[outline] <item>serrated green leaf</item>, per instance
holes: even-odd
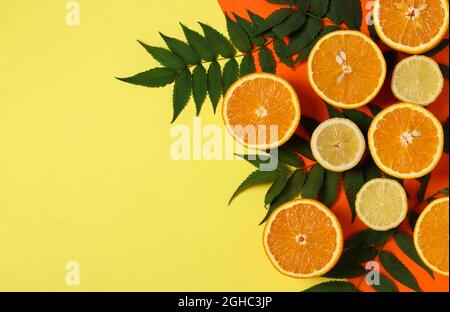
[[[446,38],[442,40],[436,47],[425,53],[423,55],[430,57],[434,56],[445,49],[449,44],[449,40],[450,39]]]
[[[295,0],[295,2],[299,8],[300,10],[305,11],[309,10],[310,6],[310,4],[311,0]]]
[[[344,8],[345,10],[344,3],[342,3],[346,0],[331,0],[330,3],[329,10],[327,14],[327,18],[328,16],[335,24],[339,25],[343,23],[344,17]]]
[[[393,50],[389,50],[385,52],[384,51],[383,55],[385,59],[386,63],[387,72],[390,73],[394,69],[397,58],[397,52]]]
[[[249,37],[252,44],[258,46],[262,46],[265,44],[265,40],[263,36],[262,35],[256,36],[252,35],[255,33],[256,29],[256,25],[252,23],[238,15],[234,14],[234,16],[239,25],[242,27]]]
[[[367,182],[373,179],[382,177],[382,172],[375,163],[370,155],[368,155],[365,161],[364,166],[364,178],[365,182]]]
[[[242,77],[248,74],[253,73],[256,71],[253,55],[249,54],[247,54],[242,58],[240,66],[240,77]]]
[[[365,136],[367,135],[369,127],[370,127],[372,120],[372,118],[368,115],[358,110],[354,110],[344,109],[343,112],[344,116],[352,121],[358,126]]]
[[[368,26],[368,28],[370,36],[374,42],[378,43],[381,40],[378,35],[376,31],[375,27],[373,23],[370,23]]]
[[[380,272],[377,272],[377,275],[378,273],[380,278],[379,283],[380,281],[379,285],[373,284],[375,285],[370,285],[372,288],[378,292],[398,292],[398,290],[396,286],[387,276]]]
[[[132,84],[148,87],[162,87],[175,81],[176,75],[176,71],[172,69],[168,68],[155,68],[126,78],[116,78],[119,80]]]
[[[303,185],[305,181],[305,172],[301,169],[295,171],[289,178],[283,190],[275,199],[271,204],[264,218],[260,224],[262,224],[267,221],[271,214],[276,208],[285,203],[297,197],[300,193],[302,189]]]
[[[383,110],[382,108],[376,105],[372,104],[368,103],[370,104],[367,104],[368,107],[371,112],[372,116],[374,117]]]
[[[440,69],[444,77],[448,79],[449,77],[449,66],[444,64],[439,64]]]
[[[346,250],[342,253],[341,257],[338,262],[335,266],[330,272],[326,274],[326,277],[335,278],[352,278],[358,276],[364,275],[367,271],[360,265],[372,260],[377,256],[377,251],[374,247],[366,245],[359,245],[359,246]]]
[[[200,112],[207,95],[207,91],[208,87],[207,82],[207,74],[206,70],[203,65],[199,64],[194,68],[192,76],[192,84],[193,96],[196,107],[196,111],[197,117]]]
[[[448,154],[449,152],[449,118],[447,118],[447,119],[443,125],[444,135],[444,146],[443,151]]]
[[[266,206],[270,204],[281,192],[284,188],[285,187],[289,177],[288,171],[283,171],[283,172],[274,182],[268,190],[265,196],[265,198],[264,202]]]
[[[411,211],[409,214],[408,219],[409,225],[411,230],[414,231],[415,226],[419,217],[419,213],[415,212],[416,211]]]
[[[320,17],[322,17],[326,15],[329,9],[330,1],[330,0],[313,0],[315,1],[311,1],[312,11],[312,13]],[[332,0],[331,0],[331,2],[334,1]]]
[[[355,206],[356,196],[359,191],[364,184],[364,174],[362,168],[356,167],[344,173],[344,188],[345,192],[349,205],[351,209],[352,217],[352,222],[354,222],[356,215],[356,211]]]
[[[434,279],[433,271],[427,267],[423,261],[420,258],[415,248],[413,240],[410,236],[403,232],[399,231],[397,231],[394,235],[394,240],[399,248],[403,251],[404,255],[405,254],[418,265],[421,267]]]
[[[320,198],[323,203],[328,207],[330,207],[335,201],[337,197],[338,189],[339,185],[340,173],[333,172],[328,170],[325,170],[324,179],[324,183],[322,189]]]
[[[171,123],[172,123],[176,120],[187,104],[191,95],[192,85],[192,79],[190,71],[186,69],[186,71],[179,73],[176,79],[175,78],[175,83],[173,91],[173,117]]]
[[[394,255],[388,251],[381,251],[379,257],[382,265],[390,276],[396,280],[412,289],[417,291],[421,291],[416,279],[405,265]]]
[[[324,177],[324,169],[319,164],[315,164],[308,173],[307,176],[306,181],[303,187],[302,192],[302,198],[317,199],[318,195],[323,183]]]
[[[236,22],[232,20],[231,19],[227,14],[226,16],[227,26],[227,30],[231,41],[238,50],[245,53],[249,52],[251,49],[251,43],[249,38],[247,34],[241,26]]]
[[[292,11],[290,8],[283,8],[273,12],[257,26],[256,30],[254,34],[256,35],[260,35],[278,25],[284,21],[291,15]]]
[[[311,137],[315,129],[319,126],[320,122],[315,119],[314,118],[303,115],[301,117],[301,122],[302,126],[308,134]]]
[[[292,57],[287,57],[284,55],[287,47],[287,45],[283,39],[275,38],[274,43],[274,51],[276,55],[277,55],[281,62],[292,68],[294,64],[292,60]]]
[[[274,73],[276,72],[276,63],[273,55],[271,50],[266,47],[264,47],[260,49],[259,54],[259,61],[261,68],[263,72]]]
[[[230,58],[234,57],[236,51],[234,47],[231,43],[226,37],[216,30],[210,26],[202,23],[199,23],[202,28],[204,34],[207,39],[217,54],[219,54],[226,58]]]
[[[418,191],[417,192],[417,197],[420,203],[421,202],[425,199],[424,198],[431,176],[431,174],[427,174],[427,175],[417,179],[420,184],[420,187]]]
[[[255,26],[259,26],[264,22],[264,18],[253,12],[249,10],[247,10],[247,12],[253,24],[257,25]]]
[[[378,231],[367,229],[358,232],[354,234],[345,241],[344,248],[354,248],[360,245],[368,245],[378,247],[382,246],[393,234],[393,230],[385,231]]]
[[[282,39],[300,28],[304,23],[306,19],[305,18],[305,13],[301,11],[297,11],[297,12],[292,13],[288,18],[278,25],[273,28],[272,31],[278,38]]]
[[[232,58],[224,65],[222,77],[222,91],[224,95],[228,89],[239,77],[239,65],[237,61],[233,58]]]
[[[308,289],[304,290],[304,292],[358,292],[358,291],[353,284],[349,282],[339,281],[330,281],[328,282],[324,282],[316,285]]]
[[[344,117],[343,112],[333,106],[327,103],[326,104],[328,112],[330,118],[342,118]]]
[[[202,59],[209,62],[213,61],[216,57],[214,49],[212,48],[207,39],[197,32],[190,29],[182,24],[181,24],[184,34],[189,44],[192,48],[200,57]]]
[[[241,193],[247,189],[255,186],[269,183],[273,182],[282,174],[282,170],[268,171],[262,171],[256,170],[249,175],[241,184],[233,194],[230,199],[228,204],[230,205],[233,200]]]
[[[286,50],[286,55],[289,56],[298,53],[316,38],[322,28],[322,19],[311,16],[308,16],[305,23],[302,28],[295,32],[291,35],[291,39]]]
[[[279,149],[278,147],[278,157],[279,161],[290,166],[292,166],[298,168],[302,168],[304,165],[303,161],[296,154],[290,150],[284,147],[280,147]]]
[[[341,29],[337,26],[324,26],[317,36],[305,47],[300,51],[298,56],[295,61],[295,63],[306,61],[310,53],[315,45],[318,41],[318,40],[324,36],[329,33]]]
[[[362,265],[348,265],[346,266],[337,264],[337,265],[326,274],[325,273],[324,277],[331,278],[341,279],[358,277],[363,275],[367,272]]]
[[[358,30],[358,32],[361,28],[362,20],[363,19],[361,1],[359,0],[345,0],[344,2],[343,0],[344,10],[343,14],[344,18],[344,23],[350,28],[348,29]]]
[[[163,66],[179,71],[185,69],[186,65],[182,59],[178,56],[168,50],[163,48],[150,46],[138,40],[139,44],[141,44],[151,56]]]
[[[284,4],[288,5],[293,3],[293,0],[265,0],[268,2],[274,4]]]
[[[215,61],[210,64],[207,75],[208,87],[208,93],[213,107],[213,111],[215,112],[218,104],[221,97],[222,89],[222,76],[220,64],[216,61]]]
[[[200,59],[196,52],[187,44],[184,42],[175,38],[170,37],[163,35],[165,34],[160,33],[160,35],[163,39],[168,47],[172,52],[178,56],[183,59],[183,61],[187,64],[198,64],[200,61]]]
[[[310,145],[310,142],[303,138],[295,134],[288,141],[285,145],[287,147],[306,157],[311,160],[315,160],[315,159],[312,153]]]

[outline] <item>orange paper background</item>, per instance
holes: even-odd
[[[328,118],[327,110],[320,98],[316,95],[307,81],[306,64],[298,64],[294,70],[280,63],[277,68],[277,74],[286,79],[293,85],[297,92],[301,103],[302,114],[322,121]],[[402,253],[391,239],[384,248],[394,253],[411,271],[417,279],[422,291],[449,291],[449,281],[447,277],[435,273],[434,280],[420,267]],[[268,3],[264,0],[253,0],[249,1],[235,0],[217,0],[225,13],[235,13],[243,17],[248,18],[246,10],[250,10],[264,17],[281,6]],[[350,210],[342,188],[337,200],[331,208],[341,222],[346,237],[366,227],[357,219],[352,225]],[[443,154],[439,164],[433,172],[425,196],[426,197],[443,188],[448,186],[449,159],[447,154]],[[446,120],[448,116],[449,84],[446,78],[444,90],[436,102],[427,107],[442,122]],[[382,108],[397,102],[390,90],[390,76],[388,76],[381,92],[373,102]],[[419,183],[415,180],[405,180],[405,186],[410,197],[409,202],[410,209],[418,205],[416,193],[419,188]],[[433,58],[440,63],[448,64],[449,52],[448,47]],[[371,1],[362,0],[365,18],[370,15]],[[405,232],[412,234],[406,220],[401,227]],[[412,291],[407,287],[397,282],[396,284],[400,291]],[[365,291],[374,291],[362,282],[360,290]],[[363,32],[368,33],[367,23],[363,23]],[[350,280],[356,284],[360,283],[360,278]],[[423,204],[417,208],[419,212],[423,210]],[[399,59],[406,56],[399,53]],[[361,110],[368,112],[367,107]],[[382,49],[387,48],[382,45]],[[302,129],[297,129],[301,133]]]

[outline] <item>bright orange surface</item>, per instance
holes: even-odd
[[[290,82],[297,91],[301,103],[302,115],[310,116],[322,121],[328,118],[327,109],[321,100],[313,91],[308,81],[306,69],[306,63],[298,64],[295,69],[291,69],[283,64],[277,66],[277,74]],[[385,249],[391,251],[401,259],[413,273],[417,279],[420,286],[424,291],[449,291],[449,278],[435,273],[434,280],[421,268],[401,252],[394,242],[390,241],[386,245]],[[237,14],[247,18],[246,9],[250,10],[265,17],[280,6],[269,4],[263,0],[244,1],[240,0],[218,0],[224,12]],[[345,237],[365,228],[361,221],[357,220],[352,224],[350,211],[343,190],[341,190],[338,199],[331,208],[341,223]],[[449,157],[445,153],[433,173],[425,196],[428,196],[443,188],[448,186]],[[441,121],[445,121],[449,113],[449,90],[448,79],[446,79],[444,89],[437,101],[427,107]],[[382,90],[373,102],[382,108],[397,102],[390,90],[391,77],[388,76]],[[410,195],[409,204],[410,209],[417,206],[417,199],[415,195],[419,187],[419,183],[414,180],[405,181],[405,187]],[[443,51],[433,58],[440,63],[448,64],[449,52],[448,47]],[[371,1],[363,0],[364,16],[368,14],[371,6],[365,7]],[[402,284],[396,283],[400,291],[412,291]],[[408,225],[404,224],[401,229],[412,235]],[[369,287],[362,284],[361,291],[374,291]],[[421,212],[425,206],[421,205],[417,210]],[[368,33],[365,23],[362,31]],[[358,284],[361,278],[352,280]],[[364,112],[369,112],[367,108],[362,108]],[[304,130],[298,129],[300,134]],[[407,56],[402,54],[401,58]],[[445,37],[448,38],[448,32]]]

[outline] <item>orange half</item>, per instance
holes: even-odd
[[[430,203],[421,214],[416,224],[414,231],[414,243],[417,251],[420,257],[427,266],[434,271],[447,276],[449,275],[449,198],[445,197],[436,200]]]
[[[375,28],[382,41],[392,48],[410,54],[421,54],[435,47],[442,39],[448,30],[449,20],[449,6],[447,0],[376,0],[374,8],[374,22]]]
[[[341,227],[335,215],[325,206],[318,201],[306,199],[296,199],[281,206],[274,211],[268,220],[265,227],[263,239],[264,246],[266,253],[270,260],[277,270],[286,275],[297,278],[306,278],[320,276],[326,274],[337,262],[342,252],[343,244],[343,236]]]
[[[300,105],[296,92],[287,81],[273,74],[261,73],[255,73],[243,77],[233,84],[228,90],[224,98],[223,111],[223,116],[224,122],[228,130],[237,141],[247,147],[258,149],[269,149],[277,147],[286,142],[294,133],[300,121]]]
[[[370,102],[379,92],[382,86],[386,76],[386,63],[382,53],[378,46],[367,36],[361,32],[348,30],[343,30],[330,33],[319,40],[314,47],[309,56],[308,61],[308,78],[314,90],[323,100],[332,105],[339,107],[348,109],[360,107]]]

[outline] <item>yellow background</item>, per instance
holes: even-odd
[[[127,76],[158,65],[134,40],[139,39],[154,45],[162,45],[158,31],[181,38],[178,21],[197,29],[196,20],[205,22],[225,31],[224,18],[217,1],[81,0],[81,26],[71,27],[65,24],[65,0],[1,0],[0,6],[0,290],[49,291],[300,291],[315,281],[299,281],[282,275],[275,271],[265,256],[261,242],[262,228],[258,224],[265,212],[262,204],[265,187],[247,191],[228,208],[227,201],[234,190],[253,168],[243,161],[174,161],[169,157],[171,108],[171,88],[149,89],[128,85],[115,80],[114,76]],[[81,269],[81,286],[67,286],[65,282],[65,263],[71,260],[79,261]],[[214,116],[208,101],[202,115],[203,124],[212,123],[221,125],[220,114]],[[191,125],[195,107],[192,101],[176,123]]]

